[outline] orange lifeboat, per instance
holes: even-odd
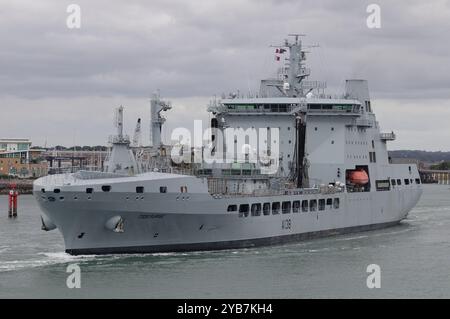
[[[353,184],[358,185],[364,185],[368,183],[369,181],[369,177],[366,171],[365,171],[361,169],[357,170],[349,172],[348,177],[349,181]]]

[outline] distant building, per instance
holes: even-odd
[[[420,163],[420,161],[416,159],[410,158],[391,158],[391,163],[396,164],[414,164],[419,165]]]
[[[20,138],[5,138],[0,140],[0,176],[9,176],[23,178],[35,178],[47,175],[48,171],[48,165],[46,159],[41,157],[44,150],[31,149],[32,142],[28,139]]]

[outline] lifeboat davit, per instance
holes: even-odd
[[[348,178],[351,183],[357,185],[364,185],[368,183],[369,181],[369,177],[366,171],[365,171],[361,169],[359,170],[357,170],[349,172],[349,174]]]

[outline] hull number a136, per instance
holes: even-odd
[[[284,219],[286,220],[282,220],[282,225],[281,225],[283,230],[287,230],[291,229],[292,224],[291,219]]]

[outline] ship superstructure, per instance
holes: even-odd
[[[234,94],[213,100],[207,108],[212,115],[208,140],[201,140],[199,145],[164,145],[161,140],[161,127],[165,120],[160,113],[172,107],[155,95],[151,102],[152,147],[132,153],[122,131],[122,126],[118,124],[118,135],[112,139],[113,148],[105,172],[78,172],[74,174],[47,176],[34,183],[34,193],[44,213],[43,228],[47,230],[58,228],[64,236],[67,253],[78,254],[152,252],[234,248],[280,243],[307,238],[384,227],[399,223],[418,201],[422,192],[419,174],[416,165],[390,163],[386,143],[397,138],[393,132],[381,133],[371,105],[367,80],[347,80],[344,94],[340,97],[325,95],[326,83],[317,81],[306,81],[311,71],[305,67],[306,53],[298,35],[275,48],[278,58],[287,56],[276,77],[262,80],[259,93],[251,98]]]

